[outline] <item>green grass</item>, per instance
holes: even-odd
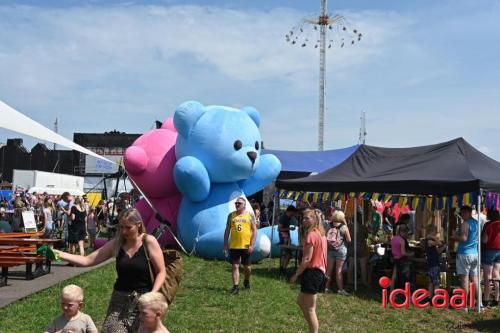
[[[307,326],[295,301],[298,293],[298,287],[278,278],[273,271],[269,274],[267,261],[253,266],[254,270],[251,292],[242,290],[238,296],[230,296],[227,291],[231,287],[230,266],[227,262],[211,261],[185,257],[185,272],[181,288],[164,321],[171,332],[307,332]],[[333,294],[319,295],[318,312],[321,332],[366,332],[370,331],[385,332],[435,332],[444,331],[459,332],[497,331],[500,326],[500,309],[490,310],[482,314],[457,310],[420,309],[401,310],[380,308],[380,291],[375,290],[371,292],[361,292],[351,298]],[[104,318],[115,277],[115,273],[113,263],[103,267],[66,281],[22,300],[16,302],[0,310],[0,329],[1,333],[20,332],[41,332],[54,317],[60,314],[59,303],[59,292],[63,286],[72,283],[82,286],[85,291],[85,306],[83,311],[89,314],[99,327]]]

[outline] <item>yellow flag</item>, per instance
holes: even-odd
[[[414,210],[416,210],[417,209],[419,205],[420,197],[416,197],[413,199],[412,208]]]
[[[405,197],[401,196],[398,201],[398,206],[400,209],[403,208],[405,199]]]
[[[425,204],[425,208],[428,210],[432,210],[432,202],[433,198],[431,197],[427,197],[426,200]]]
[[[391,201],[392,195],[390,194],[386,194],[384,198],[384,203],[387,203],[390,199]]]
[[[463,204],[466,205],[470,205],[470,193],[465,193],[463,196]]]

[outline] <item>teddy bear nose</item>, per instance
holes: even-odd
[[[252,164],[254,163],[257,157],[257,156],[256,152],[249,151],[251,152],[247,152],[248,157],[249,157],[252,162]]]

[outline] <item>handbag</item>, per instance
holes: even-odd
[[[170,305],[174,298],[176,294],[182,278],[183,268],[183,262],[182,258],[176,250],[170,249],[163,249],[162,252],[166,270],[166,276],[159,290],[159,292],[163,294],[166,299],[168,304]],[[154,284],[155,278],[154,270],[150,260],[149,254],[145,242],[146,236],[142,239],[146,257],[147,258],[150,275],[152,283]]]

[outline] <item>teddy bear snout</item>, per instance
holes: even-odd
[[[252,164],[254,164],[257,157],[257,153],[252,151],[251,151],[247,152],[247,154],[248,156],[252,162]]]

